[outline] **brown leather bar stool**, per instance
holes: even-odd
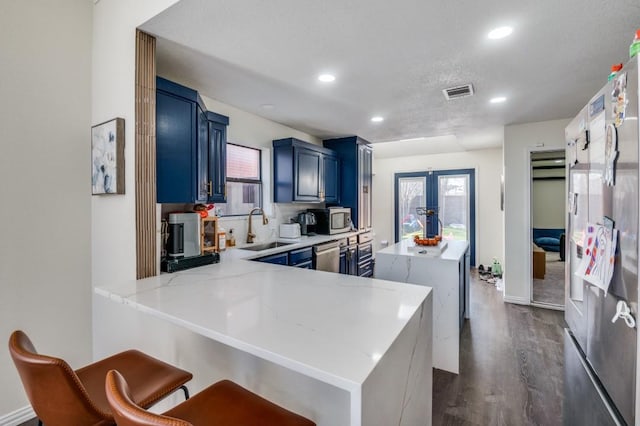
[[[13,332],[9,340],[9,351],[18,371],[29,400],[37,416],[46,426],[93,425],[111,425],[115,424],[105,393],[104,383],[107,372],[112,369],[118,369],[131,385],[132,399],[139,405],[147,408],[180,388],[185,392],[185,397],[188,398],[188,392],[184,384],[192,378],[192,374],[135,350],[122,352],[74,371],[63,359],[38,354],[28,336],[20,330]]]
[[[105,391],[115,419],[118,426],[208,426],[212,425],[241,426],[314,426],[315,423],[299,415],[285,409],[261,397],[228,380],[223,380],[212,385],[163,414],[153,414],[138,406],[132,399],[127,382],[118,371],[109,371],[106,378]]]

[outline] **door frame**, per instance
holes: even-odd
[[[469,175],[469,215],[470,229],[468,233],[469,237],[470,253],[470,262],[471,266],[475,266],[476,255],[475,251],[476,241],[476,189],[475,178],[476,172],[475,168],[468,168],[466,169],[447,169],[437,170],[429,169],[425,171],[409,172],[398,172],[394,173],[394,234],[395,242],[399,243],[398,208],[398,186],[399,178],[423,177],[427,178],[425,199],[433,198],[438,191],[437,180],[438,176],[463,175]],[[435,180],[435,185],[429,185],[429,179]]]
[[[529,305],[554,310],[564,311],[566,302],[566,286],[564,300],[562,305],[534,301],[533,296],[533,265],[532,258],[533,254],[532,211],[533,181],[532,158],[532,153],[547,152],[565,152],[565,194],[567,193],[568,177],[567,178],[568,169],[566,163],[566,150],[562,148],[547,147],[542,146],[538,147],[529,147],[526,152],[528,165],[526,169],[527,177],[525,204],[525,208],[528,213],[525,220],[526,224],[526,230],[528,237],[528,255],[525,261],[526,268],[529,272],[529,278],[524,282],[528,283]],[[565,228],[566,226],[566,216],[565,218]]]

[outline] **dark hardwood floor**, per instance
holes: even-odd
[[[532,282],[533,292],[533,301],[558,305],[564,305],[565,289],[565,262],[560,260],[560,253],[550,252],[546,252],[546,262],[544,279],[533,278]]]
[[[563,329],[565,325],[562,312],[504,303],[500,292],[496,291],[495,286],[478,279],[472,272],[470,320],[465,323],[461,337],[460,375],[456,375],[439,370],[434,370],[433,425],[540,425],[549,426],[562,424],[563,383]]]

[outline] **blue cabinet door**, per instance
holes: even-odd
[[[208,111],[196,91],[157,76],[156,107],[156,157],[157,179],[157,202],[162,203],[193,203],[222,202],[226,201],[226,131],[229,121],[228,117]]]
[[[198,140],[196,125],[197,121],[197,107],[195,102],[165,91],[158,90],[156,94],[156,162],[157,184],[157,201],[161,203],[184,202],[204,202],[197,190],[197,156],[195,148]]]
[[[226,147],[227,139],[226,134],[227,130],[228,118],[221,115],[208,112],[209,122],[209,174],[210,184],[208,202],[226,202]]]
[[[338,157],[334,155],[323,155],[323,174],[322,178],[324,186],[324,202],[329,203],[338,204],[340,200],[339,196],[339,192],[340,170]]]
[[[280,253],[255,259],[257,261],[275,264],[286,265],[288,265],[288,253],[284,252],[286,253]]]
[[[294,266],[302,263],[311,262],[313,257],[313,251],[312,247],[305,247],[305,248],[289,251],[289,265]]]
[[[156,81],[156,152],[157,198],[158,203],[192,203],[207,202],[208,165],[208,150],[207,141],[208,131],[204,105],[196,91],[157,76]]]
[[[198,105],[197,108],[197,125],[198,129],[197,152],[197,200],[200,202],[205,202],[209,197],[209,154],[208,131],[208,122],[205,111]]]
[[[323,167],[323,156],[320,152],[306,148],[294,147],[294,168],[295,172],[294,183],[294,201],[307,201],[316,202],[322,200],[322,181],[321,179]]]
[[[347,274],[347,252],[345,251],[340,253],[339,258],[339,273],[342,274]]]
[[[273,140],[274,178],[274,202],[279,203],[302,202],[321,202],[330,200],[335,203],[339,201],[340,187],[340,176],[339,159],[334,151],[292,138]]]

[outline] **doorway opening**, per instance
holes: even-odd
[[[531,174],[530,190],[531,198],[531,209],[530,213],[531,233],[532,270],[531,299],[532,304],[555,309],[563,309],[565,298],[565,244],[566,194],[566,163],[564,149],[554,151],[532,152],[530,160]]]
[[[402,173],[395,173],[395,242],[418,235],[433,236],[441,232],[444,240],[464,240],[469,241],[470,249],[470,265],[475,267],[475,169],[459,169],[457,170],[435,170],[422,172]],[[420,207],[425,207],[436,212],[436,219],[419,215],[416,209]]]

